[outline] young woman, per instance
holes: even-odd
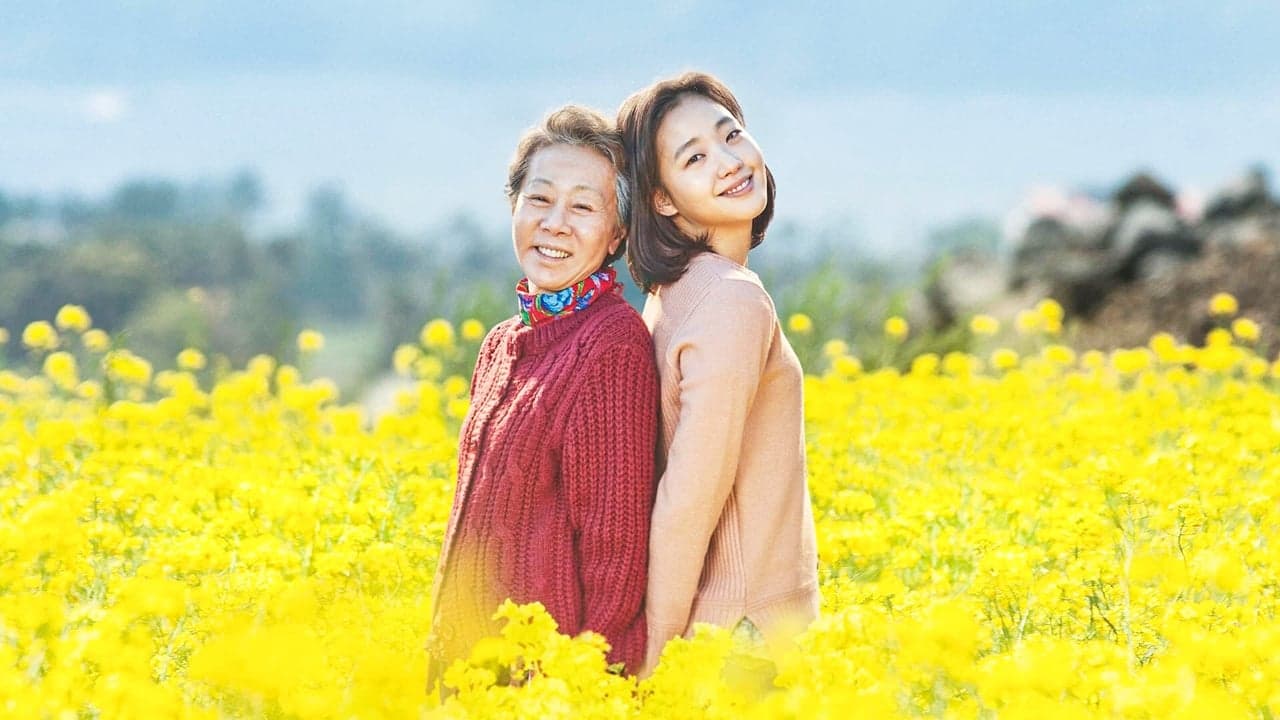
[[[654,338],[660,383],[662,469],[652,518],[646,603],[648,643],[644,673],[651,671],[666,640],[689,632],[693,623],[706,622],[738,629],[771,645],[786,641],[818,614],[816,541],[805,470],[801,365],[781,330],[772,299],[747,265],[749,251],[762,242],[774,209],[775,184],[759,147],[746,130],[741,108],[727,86],[708,74],[690,73],[646,87],[626,100],[618,114],[635,198],[627,254],[631,272],[648,294],[643,316]]]
[[[653,499],[658,385],[651,340],[638,313],[623,300],[611,263],[623,254],[629,196],[620,139],[611,121],[591,109],[566,105],[525,134],[519,144],[507,178],[515,258],[524,276],[515,289],[516,315],[494,327],[482,343],[473,377],[471,407],[460,431],[457,486],[437,572],[434,620],[428,645],[431,660],[430,687],[452,660],[466,656],[476,641],[500,629],[490,616],[505,597],[520,602],[541,601],[566,635],[592,629],[611,643],[610,660],[635,673],[643,660],[646,633],[643,613],[650,513]]]

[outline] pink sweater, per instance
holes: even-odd
[[[653,511],[646,601],[648,644],[644,673],[652,669],[665,642],[701,621],[731,628],[745,617],[758,627],[769,644],[787,638],[817,616],[818,604],[816,537],[806,478],[802,403],[803,377],[799,362],[782,331],[771,299],[754,273],[722,256],[707,251],[693,258],[684,276],[648,297],[643,316],[654,337],[660,384],[661,427],[660,444],[666,456]]]

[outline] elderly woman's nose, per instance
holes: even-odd
[[[567,231],[568,225],[567,221],[568,217],[567,208],[559,203],[555,203],[546,209],[542,217],[540,227],[551,232],[562,232]]]

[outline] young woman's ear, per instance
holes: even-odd
[[[666,217],[672,217],[679,213],[670,198],[664,191],[659,190],[654,193],[653,203],[655,211],[659,214]]]

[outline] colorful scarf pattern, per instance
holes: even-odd
[[[528,278],[522,278],[516,286],[518,309],[522,322],[526,325],[533,326],[581,311],[616,287],[616,271],[611,267],[607,267],[594,273],[576,284],[558,291],[536,293],[530,292]]]

